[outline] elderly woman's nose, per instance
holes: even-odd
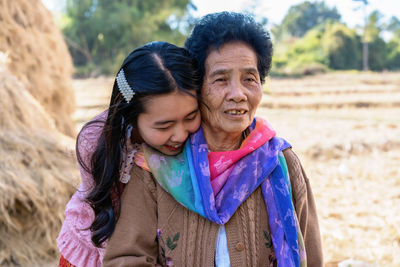
[[[241,82],[239,81],[233,81],[235,82],[231,82],[229,87],[227,97],[228,95],[228,100],[232,100],[236,102],[246,101],[247,97],[245,93],[245,88]]]

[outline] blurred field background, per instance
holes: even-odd
[[[400,266],[400,16],[386,17],[377,10],[371,9],[371,1],[352,1],[359,8],[353,13],[364,18],[364,24],[348,26],[336,8],[323,1],[309,2],[297,2],[288,9],[280,24],[271,23],[266,16],[257,15],[255,19],[271,30],[275,48],[271,77],[265,83],[263,100],[256,114],[269,120],[280,136],[285,137],[292,145],[299,156],[310,179],[316,200],[320,222],[326,266],[336,266],[348,258],[365,262],[360,266]],[[182,45],[196,19],[194,0],[138,1],[53,0],[63,8],[53,14],[43,6],[41,0],[0,0],[0,152],[0,266],[57,266],[58,252],[55,241],[62,222],[65,205],[79,183],[79,175],[74,153],[74,141],[82,125],[107,107],[115,73],[124,58],[133,48],[153,40],[164,40]],[[246,12],[255,14],[261,1],[250,1]]]

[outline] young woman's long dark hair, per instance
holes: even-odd
[[[78,161],[82,168],[94,177],[94,186],[87,196],[85,201],[94,209],[95,218],[90,227],[93,243],[99,248],[103,242],[110,237],[114,229],[120,206],[119,199],[120,193],[120,179],[121,159],[126,137],[127,128],[130,124],[136,129],[138,116],[144,111],[144,104],[151,96],[170,93],[176,90],[180,90],[190,94],[189,90],[196,90],[198,95],[202,86],[196,62],[184,48],[180,48],[165,42],[152,42],[141,47],[130,53],[121,66],[124,71],[127,82],[136,94],[128,104],[121,94],[116,80],[114,84],[106,121],[94,121],[84,126],[81,133],[89,127],[103,127],[94,152],[89,160],[82,159],[80,152],[80,133],[77,139],[77,155]],[[116,200],[111,197],[115,195],[118,196]]]

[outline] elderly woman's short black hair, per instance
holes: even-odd
[[[256,23],[252,17],[244,14],[232,12],[221,12],[206,15],[200,19],[193,29],[191,34],[186,41],[185,46],[193,56],[197,59],[202,77],[204,76],[205,70],[205,61],[209,53],[214,49],[218,49],[225,44],[232,41],[241,41],[253,48],[256,53],[258,61],[258,70],[263,83],[271,67],[272,53],[272,43],[269,33],[260,24]]]

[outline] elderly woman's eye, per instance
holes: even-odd
[[[222,78],[218,78],[214,81],[217,82],[225,82],[226,80],[226,78],[220,77]]]
[[[245,80],[249,82],[253,82],[257,83],[258,82],[256,78],[252,76],[248,77],[246,77]]]

